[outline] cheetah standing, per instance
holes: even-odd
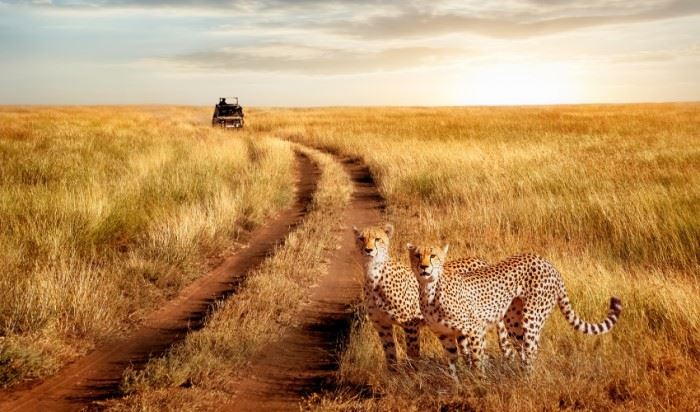
[[[569,323],[580,332],[593,335],[609,332],[617,322],[622,308],[619,298],[611,298],[609,314],[604,321],[594,324],[582,321],[572,308],[561,276],[551,263],[536,255],[524,254],[509,258],[497,264],[478,269],[468,277],[462,276],[447,267],[443,269],[448,247],[419,247],[409,244],[408,248],[412,269],[420,285],[420,304],[427,326],[442,339],[456,339],[464,353],[471,353],[474,364],[483,372],[483,343],[486,326],[503,318],[511,302],[517,298],[522,299],[522,327],[524,331],[522,359],[529,369],[537,354],[541,330],[547,317],[557,303]]]
[[[364,296],[369,316],[382,341],[388,363],[392,368],[396,362],[396,352],[393,334],[393,325],[397,325],[404,329],[406,336],[408,357],[417,358],[419,354],[419,341],[418,337],[419,327],[423,325],[423,317],[421,313],[419,298],[419,285],[409,267],[392,260],[389,255],[389,240],[394,230],[392,225],[388,224],[383,227],[368,227],[361,231],[354,227],[358,247],[364,259],[365,274]],[[451,261],[448,266],[458,272],[466,275],[472,270],[487,266],[486,262],[474,258],[465,258]],[[504,325],[500,323],[499,336],[507,336],[509,331],[516,334],[518,325]],[[457,348],[456,341],[441,341],[447,352],[456,356]],[[505,353],[507,347],[503,342],[499,341]],[[513,323],[517,318],[513,316]]]
[[[392,224],[388,224],[383,227],[368,227],[361,231],[353,226],[360,252],[364,258],[365,274],[364,296],[368,315],[378,333],[383,345],[387,361],[391,368],[396,364],[396,352],[393,334],[393,325],[395,324],[403,328],[406,334],[407,350],[407,355],[412,358],[417,358],[419,354],[419,345],[418,334],[419,328],[422,323],[422,317],[418,303],[418,285],[409,268],[392,260],[389,255],[389,239],[393,234],[394,230]]]

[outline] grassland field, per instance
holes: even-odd
[[[496,344],[490,344],[495,361],[489,380],[466,379],[454,395],[444,396],[444,372],[434,370],[432,361],[417,374],[393,375],[384,372],[380,342],[367,324],[359,320],[341,362],[340,385],[336,391],[317,397],[309,404],[323,410],[414,410],[446,408],[460,410],[545,410],[568,409],[597,410],[696,410],[700,408],[700,302],[700,112],[700,104],[667,105],[570,106],[519,108],[459,108],[335,109],[288,111],[282,123],[283,111],[266,112],[278,136],[364,158],[370,166],[389,205],[387,218],[398,227],[393,251],[405,260],[404,243],[418,239],[450,243],[452,256],[480,256],[494,262],[521,251],[535,252],[553,261],[563,275],[576,310],[587,319],[602,319],[609,296],[620,295],[625,307],[620,324],[611,335],[590,338],[573,331],[559,314],[554,314],[545,327],[537,369],[527,378],[501,363]],[[442,358],[441,350],[432,335],[423,337],[429,357]]]
[[[493,341],[488,345],[492,356],[486,378],[476,378],[461,364],[462,384],[455,385],[447,378],[440,346],[428,332],[422,335],[424,355],[415,372],[387,373],[377,337],[363,318],[361,305],[349,343],[341,356],[337,388],[308,399],[303,407],[320,410],[700,410],[700,114],[700,104],[668,104],[532,107],[250,109],[245,133],[225,133],[208,127],[209,108],[2,108],[0,112],[0,258],[5,268],[0,284],[0,381],[7,385],[29,376],[45,376],[98,340],[126,327],[203,271],[212,256],[223,252],[243,229],[259,223],[290,201],[291,141],[363,159],[368,164],[388,204],[386,219],[397,227],[391,250],[398,259],[407,260],[402,244],[419,239],[450,244],[452,256],[480,256],[492,262],[523,251],[538,252],[561,270],[575,309],[586,319],[602,318],[610,295],[620,296],[625,307],[620,322],[611,334],[591,338],[577,333],[556,313],[547,323],[535,372],[526,376],[502,360]],[[106,407],[117,410],[201,409],[226,397],[220,379],[286,323],[294,312],[275,312],[274,292],[289,288],[280,278],[307,285],[294,277],[289,260],[323,267],[320,249],[303,251],[302,244],[332,245],[330,221],[312,219],[296,232],[290,255],[281,254],[245,286],[256,305],[233,300],[224,304],[203,329],[140,372],[128,372],[123,386],[131,395]],[[333,215],[348,197],[340,169],[324,154],[313,152],[329,176],[320,189],[346,195],[315,202],[315,208]],[[251,332],[230,333],[243,308],[251,309],[245,321]],[[273,289],[260,294],[261,283]]]
[[[235,243],[242,232],[264,221],[266,217],[292,201],[292,153],[285,141],[261,138],[232,137],[220,130],[202,127],[198,112],[187,109],[131,108],[0,108],[0,254],[2,265],[0,292],[0,385],[7,386],[27,378],[46,376],[94,346],[95,342],[122,332],[202,273]]]

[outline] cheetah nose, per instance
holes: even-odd
[[[365,248],[364,251],[367,253],[371,253],[373,249],[369,248]]]
[[[422,264],[421,263],[420,268],[424,270],[428,268],[430,266]]]

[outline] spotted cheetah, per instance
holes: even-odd
[[[394,367],[396,360],[395,342],[393,336],[393,324],[403,328],[406,334],[407,353],[410,358],[417,358],[419,354],[419,329],[423,324],[423,317],[420,309],[418,283],[410,268],[392,260],[389,254],[389,240],[394,231],[393,226],[388,224],[383,227],[368,227],[361,231],[353,226],[359,250],[364,260],[365,274],[364,296],[369,316],[382,341],[387,361],[390,367]],[[475,258],[452,260],[447,266],[459,272],[466,274],[475,269],[486,266],[485,262]],[[451,342],[442,342],[449,353],[456,353],[456,341]],[[504,325],[500,324],[499,336],[509,335]],[[515,333],[517,326],[509,326]],[[504,348],[502,341],[500,346]]]
[[[572,308],[561,276],[551,263],[534,254],[524,254],[511,257],[497,264],[477,269],[468,277],[459,275],[444,265],[448,247],[419,247],[407,244],[412,269],[420,285],[420,306],[427,326],[443,340],[455,338],[464,353],[471,353],[472,360],[479,371],[483,372],[483,343],[486,326],[503,318],[510,304],[516,297],[522,301],[522,328],[524,332],[521,359],[530,370],[538,350],[541,328],[557,302],[567,321],[577,330],[590,336],[609,332],[617,322],[622,309],[621,301],[617,298],[611,298],[609,311],[605,320],[597,324],[583,321]]]
[[[515,354],[511,339],[515,339],[516,344],[519,349],[519,343],[523,338],[524,331],[522,327],[522,300],[516,297],[511,303],[504,317],[495,323],[498,336],[499,345],[506,358],[513,359]],[[485,262],[472,258],[458,258],[449,260],[444,263],[444,269],[466,277],[471,276],[476,270],[488,266]],[[456,373],[455,364],[458,352],[458,345],[454,337],[448,338],[444,335],[438,335],[440,341],[447,353],[450,369],[453,374]],[[471,364],[471,357],[470,353],[462,351],[467,364]],[[419,288],[419,300],[420,298],[420,286]]]

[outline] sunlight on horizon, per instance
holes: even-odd
[[[480,2],[373,2],[265,0],[210,0],[206,1],[164,0],[145,2],[133,0],[65,0],[43,1],[0,0],[0,104],[210,104],[220,95],[238,95],[246,106],[518,105],[690,101],[700,101],[700,2],[689,0],[603,0],[582,7],[553,1],[513,0],[498,7]]]
[[[578,101],[582,98],[580,80],[573,75],[573,68],[568,65],[539,63],[524,63],[520,64],[500,64],[484,66],[477,69],[472,73],[465,75],[460,85],[456,88],[458,104],[508,105],[529,104],[543,104],[572,103]]]

